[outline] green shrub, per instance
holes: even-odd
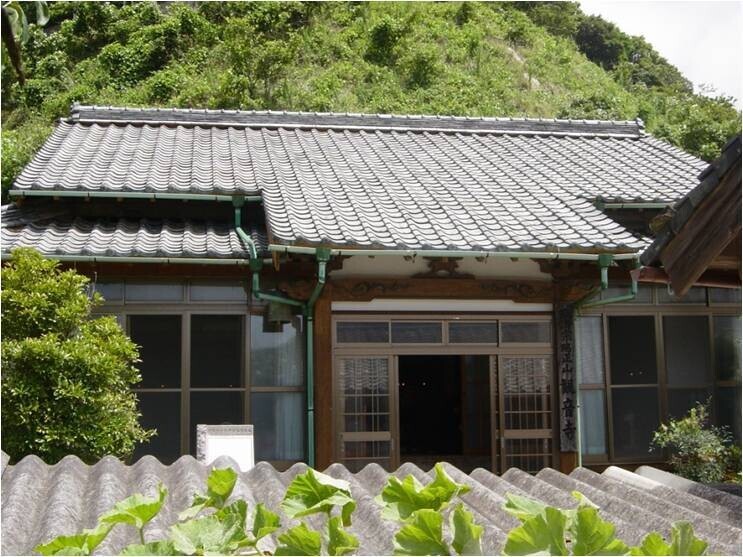
[[[396,57],[396,47],[404,32],[402,23],[395,18],[388,15],[385,15],[372,26],[369,35],[369,45],[366,52],[366,58],[372,62],[381,65],[390,65],[394,64]]]
[[[134,364],[138,361],[138,348],[127,338],[113,316],[91,319],[91,309],[102,301],[98,294],[88,298],[88,279],[72,270],[61,271],[57,262],[45,259],[36,250],[16,248],[7,267],[2,270],[2,411],[2,448],[15,460],[33,453],[48,462],[55,462],[67,454],[74,454],[89,463],[109,454],[125,458],[132,453],[136,443],[147,440],[153,433],[144,431],[138,423],[137,399],[130,389],[141,378]]]
[[[721,482],[725,477],[731,459],[730,436],[726,430],[709,425],[708,405],[698,404],[683,418],[670,420],[668,424],[662,424],[654,434],[651,446],[668,449],[671,455],[669,461],[675,473],[691,480],[708,483]]]

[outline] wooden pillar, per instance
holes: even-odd
[[[331,464],[333,459],[332,418],[333,393],[332,378],[332,345],[331,312],[332,284],[328,283],[316,303],[315,307],[314,328],[314,359],[315,391],[314,395],[315,409],[315,465],[318,470],[323,470]]]

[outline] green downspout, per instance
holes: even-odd
[[[306,327],[307,379],[306,383],[307,405],[307,428],[308,450],[308,465],[313,468],[315,464],[314,407],[314,310],[315,304],[323,289],[326,281],[326,265],[330,258],[330,250],[326,248],[317,248],[316,255],[318,263],[318,279],[314,289],[304,308],[304,314],[306,318]]]
[[[638,282],[633,275],[632,278],[629,293],[609,298],[586,303],[580,303],[576,304],[576,310],[607,305],[622,302],[631,301],[635,299],[638,291]],[[578,466],[582,468],[582,434],[581,411],[580,380],[581,372],[579,360],[576,360],[576,429],[578,460]],[[601,291],[608,289],[608,268],[612,264],[614,259],[611,254],[600,254],[598,262],[600,268],[601,284]],[[640,267],[639,258],[635,258],[635,268]],[[578,343],[576,337],[576,354],[578,351]]]
[[[257,249],[253,240],[241,227],[242,218],[241,209],[244,203],[244,199],[240,197],[234,197],[233,203],[235,210],[234,223],[236,232],[248,249],[250,258],[249,262],[252,275],[252,293],[255,298],[264,301],[281,303],[302,308],[302,314],[305,319],[307,367],[306,387],[307,419],[307,440],[308,466],[315,467],[314,403],[314,306],[322,291],[326,282],[327,264],[331,256],[330,250],[326,248],[317,248],[315,253],[318,264],[318,279],[310,298],[305,302],[285,296],[263,292],[260,286],[260,272],[263,266],[263,260],[258,257]]]

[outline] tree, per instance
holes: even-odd
[[[137,398],[130,388],[141,380],[135,364],[138,360],[138,348],[125,334],[112,316],[92,318],[91,309],[103,302],[99,294],[88,295],[88,279],[72,270],[62,271],[56,261],[46,259],[31,248],[13,250],[9,265],[2,270],[2,373],[2,448],[15,460],[33,453],[48,462],[55,462],[67,454],[75,454],[85,462],[93,462],[108,454],[124,458],[131,455],[136,443],[147,440],[155,432],[143,430],[138,422]]]
[[[19,81],[23,86],[25,79],[22,64],[19,42],[25,43],[28,38],[28,30],[29,24],[21,3],[17,1],[5,1],[0,10],[2,41],[6,48],[10,59]],[[36,21],[38,25],[45,25],[49,18],[48,9],[45,1],[35,1],[29,3],[34,5],[36,12]]]

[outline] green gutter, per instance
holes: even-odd
[[[418,249],[374,249],[330,248],[330,255],[357,256],[400,256],[443,257],[465,257],[527,259],[569,260],[598,261],[601,256],[606,254],[551,251],[536,252],[532,251],[492,251],[470,250],[440,250]],[[313,247],[273,244],[269,244],[269,251],[281,253],[315,254],[317,248]],[[609,254],[615,260],[624,260],[637,259],[638,254],[633,252]]]
[[[221,259],[213,258],[181,258],[159,257],[129,257],[107,256],[62,255],[42,253],[45,257],[63,262],[113,263],[147,263],[170,264],[194,264],[217,265],[249,265],[250,261],[246,259],[225,258]],[[0,257],[2,261],[11,259],[11,254],[7,253],[3,253]]]
[[[53,190],[11,190],[7,193],[12,197],[57,197],[80,198],[100,198],[165,200],[198,201],[232,201],[237,198],[251,202],[259,202],[263,199],[258,195],[241,196],[205,194],[190,194],[168,193],[146,192],[123,192],[101,191],[75,191]]]
[[[257,249],[253,240],[241,227],[242,216],[241,211],[244,201],[241,197],[237,196],[233,199],[235,211],[235,230],[248,249],[250,257],[250,267],[252,275],[252,293],[255,298],[264,301],[281,303],[301,308],[305,323],[306,345],[306,401],[307,453],[308,466],[315,467],[314,402],[314,310],[315,304],[323,289],[326,281],[327,264],[331,256],[330,250],[323,248],[318,248],[313,251],[318,261],[318,280],[308,300],[305,302],[281,295],[262,291],[260,285],[260,273],[264,261],[258,257]]]
[[[600,210],[609,209],[664,209],[673,204],[673,201],[663,202],[640,202],[634,203],[630,202],[624,203],[608,203],[597,201],[595,204],[596,208]]]

